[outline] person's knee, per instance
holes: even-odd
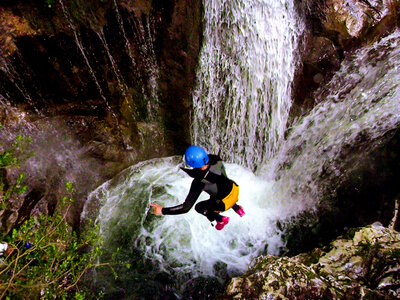
[[[198,213],[203,214],[204,214],[204,207],[199,203],[195,205],[195,209]]]

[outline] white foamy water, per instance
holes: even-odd
[[[204,146],[214,153],[222,153],[227,160],[253,169],[270,159],[278,148],[284,133],[291,103],[291,88],[296,62],[295,52],[298,36],[302,31],[303,25],[296,13],[292,1],[269,1],[265,0],[233,1],[212,0],[204,2],[204,39],[197,76],[197,86],[193,95],[194,112],[193,117],[193,140],[195,144]]]
[[[104,184],[92,194],[83,216],[87,219],[89,212],[96,206],[100,208],[97,221],[106,240],[106,248],[108,238],[114,239],[115,232],[122,234],[121,239],[129,237],[131,244],[140,249],[144,257],[148,258],[168,272],[181,272],[195,276],[206,275],[216,275],[215,264],[226,264],[228,272],[242,272],[246,270],[252,258],[264,250],[267,242],[269,253],[277,253],[282,245],[280,234],[275,225],[276,219],[287,212],[286,204],[271,198],[271,184],[256,177],[251,171],[234,164],[227,164],[227,172],[230,178],[234,179],[240,186],[239,204],[244,207],[246,214],[242,219],[233,210],[223,213],[231,218],[229,224],[221,231],[217,231],[210,223],[207,218],[199,214],[193,209],[187,214],[175,216],[154,216],[149,207],[150,203],[158,203],[164,206],[173,206],[183,202],[190,187],[191,178],[179,169],[177,157],[152,160],[132,167],[122,173],[118,178]],[[199,201],[209,199],[204,192]]]

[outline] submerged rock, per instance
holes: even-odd
[[[318,248],[310,252],[292,257],[260,256],[250,270],[243,275],[232,279],[225,292],[223,298],[248,299],[391,299],[400,297],[400,274],[399,270],[400,264],[400,233],[384,227],[379,222],[366,227],[350,230],[347,237],[340,237],[325,248]]]

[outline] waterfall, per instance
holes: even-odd
[[[232,219],[223,231],[216,231],[205,218],[194,211],[178,216],[155,216],[149,211],[151,202],[170,207],[183,202],[190,187],[191,179],[180,169],[181,157],[159,158],[139,163],[125,170],[90,194],[82,214],[82,220],[95,219],[104,238],[105,256],[116,254],[121,261],[130,265],[130,269],[118,268],[119,282],[105,272],[97,273],[96,282],[111,296],[122,292],[129,297],[182,298],[188,290],[193,294],[217,293],[226,278],[245,272],[254,258],[261,253],[278,254],[285,246],[282,237],[285,233],[278,223],[287,221],[303,212],[316,210],[324,199],[326,185],[337,187],[349,168],[357,166],[355,162],[371,152],[390,132],[400,126],[400,108],[398,101],[400,94],[400,35],[398,31],[372,45],[366,46],[346,57],[340,69],[326,86],[318,90],[315,95],[316,106],[306,115],[294,122],[290,131],[285,127],[290,106],[290,87],[296,60],[294,53],[297,37],[302,28],[301,21],[297,20],[291,3],[268,4],[263,2],[210,1],[205,4],[205,43],[201,54],[197,87],[194,92],[193,141],[206,147],[209,152],[220,153],[229,161],[226,165],[228,176],[240,184],[240,203],[247,213],[242,219],[232,211],[223,212]],[[362,148],[361,154],[353,151]],[[282,136],[287,129],[287,137]]]
[[[134,57],[132,53],[133,53],[133,51],[126,33],[124,28],[124,24],[120,14],[116,0],[113,1],[113,6],[117,19],[118,24],[123,38],[125,42],[124,44],[127,51],[129,55],[129,57],[133,66],[136,66],[136,62]]]
[[[111,253],[120,247],[119,258],[133,266],[131,270],[118,270],[125,281],[119,288],[125,289],[128,295],[138,295],[144,293],[154,293],[154,287],[163,284],[173,295],[183,295],[187,289],[194,289],[196,278],[203,281],[199,284],[209,291],[217,291],[220,285],[206,278],[216,278],[223,279],[246,271],[253,258],[263,252],[277,254],[284,245],[282,238],[283,231],[277,224],[296,216],[301,212],[315,209],[324,196],[321,187],[324,183],[335,184],[344,176],[349,165],[355,165],[354,158],[362,159],[364,154],[369,153],[387,133],[400,125],[400,108],[398,101],[400,94],[400,32],[397,31],[373,45],[365,47],[354,53],[343,62],[341,68],[326,87],[316,92],[316,100],[320,103],[305,116],[295,122],[288,136],[274,156],[255,174],[241,165],[230,163],[226,164],[228,176],[238,182],[241,188],[239,204],[243,205],[247,215],[241,218],[231,211],[223,213],[231,218],[231,222],[220,232],[215,230],[204,217],[193,211],[181,216],[156,216],[149,212],[149,203],[158,203],[164,206],[176,205],[184,200],[192,180],[178,168],[181,164],[179,157],[156,159],[138,164],[129,168],[97,189],[90,195],[82,215],[82,219],[96,218],[105,240],[105,249]],[[117,284],[106,274],[100,274],[96,281],[112,295]],[[274,180],[267,180],[266,172],[274,172]],[[353,153],[352,149],[362,148],[362,153]],[[158,278],[170,278],[161,284]],[[163,291],[153,297],[163,298]]]
[[[145,24],[146,27],[140,26],[140,32],[144,38],[143,51],[148,54],[144,57],[147,57],[146,64],[146,69],[148,72],[148,81],[149,97],[148,104],[147,108],[149,113],[149,118],[154,121],[157,117],[159,113],[159,105],[158,90],[159,70],[156,57],[154,46],[154,35],[150,33],[152,33],[152,27],[150,19],[147,19],[147,22]]]
[[[128,87],[126,84],[122,74],[121,73],[115,60],[110,51],[103,29],[102,29],[98,32],[96,32],[99,38],[99,39],[104,46],[104,48],[106,52],[112,67],[112,69],[118,82],[118,85],[126,101],[126,99],[128,95]]]
[[[228,176],[240,184],[240,201],[247,215],[242,218],[230,210],[222,214],[230,217],[230,222],[221,232],[214,229],[205,217],[193,211],[179,216],[156,216],[150,212],[150,203],[172,206],[183,203],[192,181],[181,169],[181,157],[158,158],[142,162],[128,168],[90,193],[83,209],[81,218],[82,224],[92,219],[98,225],[104,241],[104,255],[98,259],[107,263],[110,256],[116,256],[121,265],[113,266],[115,274],[101,268],[95,275],[93,285],[103,291],[106,298],[165,299],[210,298],[219,292],[225,280],[246,271],[256,256],[264,253],[279,255],[286,246],[283,239],[286,233],[280,224],[293,220],[303,212],[315,211],[335,197],[335,191],[346,178],[348,172],[389,137],[400,125],[400,32],[396,31],[390,35],[353,53],[348,53],[341,66],[328,84],[314,94],[315,107],[287,128],[287,121],[291,103],[291,86],[297,61],[296,53],[298,37],[303,31],[303,24],[290,0],[271,1],[263,0],[212,0],[204,2],[204,41],[200,56],[196,85],[193,94],[192,141],[225,158]],[[141,121],[148,123],[159,121],[160,109],[158,83],[160,77],[154,46],[154,25],[151,18],[126,16],[115,0],[109,3],[112,10],[108,17],[116,19],[116,27],[98,29],[91,40],[86,40],[66,1],[58,0],[71,33],[65,40],[76,46],[77,54],[68,65],[83,73],[76,80],[93,82],[94,90],[87,99],[100,98],[119,128],[119,120],[112,107],[122,105],[117,91],[122,91],[124,99],[132,97],[131,88],[144,97],[140,113],[147,114]],[[33,137],[35,155],[21,170],[28,169],[28,183],[40,192],[59,194],[62,180],[67,180],[80,186],[77,198],[93,187],[92,177],[101,176],[109,165],[100,166],[94,158],[86,159],[89,149],[78,142],[62,118],[47,118],[40,112],[46,100],[37,79],[50,77],[34,77],[36,70],[24,63],[23,53],[16,50],[12,57],[1,60],[2,89],[0,95],[0,108],[13,126],[0,131],[1,148],[13,143],[15,135],[21,133]],[[35,120],[14,106],[13,92],[19,96],[18,104],[32,106],[39,118]],[[103,59],[110,81],[102,80],[102,64],[95,65],[96,58]],[[86,42],[92,46],[99,44],[104,56],[92,54]],[[116,87],[117,93],[112,94],[104,82]],[[130,107],[124,113],[136,113],[138,107]],[[81,91],[89,85],[81,84]],[[207,199],[202,194],[199,200]],[[66,47],[62,53],[73,47]]]
[[[42,114],[37,107],[34,100],[33,101],[33,96],[28,90],[25,86],[23,76],[20,75],[13,65],[15,61],[1,57],[1,61],[0,70],[2,74],[11,84],[12,88],[16,90],[23,98],[33,109],[38,115],[42,116]],[[29,67],[25,65],[24,61],[20,54],[17,50],[15,54],[22,63],[23,63],[26,71],[29,75]],[[2,96],[0,93],[1,98],[8,98],[9,96],[5,88]],[[41,96],[39,91],[35,88],[35,92]],[[5,84],[5,82],[2,83]]]
[[[262,0],[240,1],[228,1],[215,0],[204,2],[204,43],[200,56],[199,68],[197,76],[197,87],[193,94],[193,103],[194,107],[192,133],[194,143],[203,146],[212,153],[219,153],[229,161],[254,169],[272,157],[282,141],[291,104],[291,88],[296,62],[295,51],[297,47],[297,36],[302,32],[303,24],[296,14],[292,1],[268,1]]]
[[[400,32],[397,31],[375,44],[358,50],[343,62],[341,68],[326,86],[316,92],[315,101],[319,104],[307,115],[295,122],[283,146],[270,163],[264,166],[260,174],[274,174],[276,182],[275,188],[286,194],[286,199],[296,199],[295,202],[304,204],[309,207],[314,205],[320,200],[327,185],[332,186],[339,183],[350,169],[357,166],[357,162],[361,160],[378,146],[387,133],[397,128],[400,121],[400,107],[399,103],[400,91]]]

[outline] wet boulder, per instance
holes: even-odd
[[[400,296],[399,286],[400,282],[399,270],[400,264],[400,233],[384,227],[379,222],[366,227],[350,230],[345,237],[340,237],[325,248],[318,248],[310,252],[292,257],[261,256],[257,258],[252,268],[242,276],[233,278],[226,289],[224,297],[238,299],[362,299],[392,299]]]
[[[300,61],[294,83],[293,96],[294,101],[289,118],[290,122],[310,110],[315,104],[313,93],[321,86],[329,81],[340,66],[347,53],[378,40],[387,35],[398,26],[400,2],[392,0],[377,1],[373,0],[332,0],[316,1],[306,0],[298,3],[298,9],[306,24],[306,28],[303,33],[301,45],[299,49]]]

